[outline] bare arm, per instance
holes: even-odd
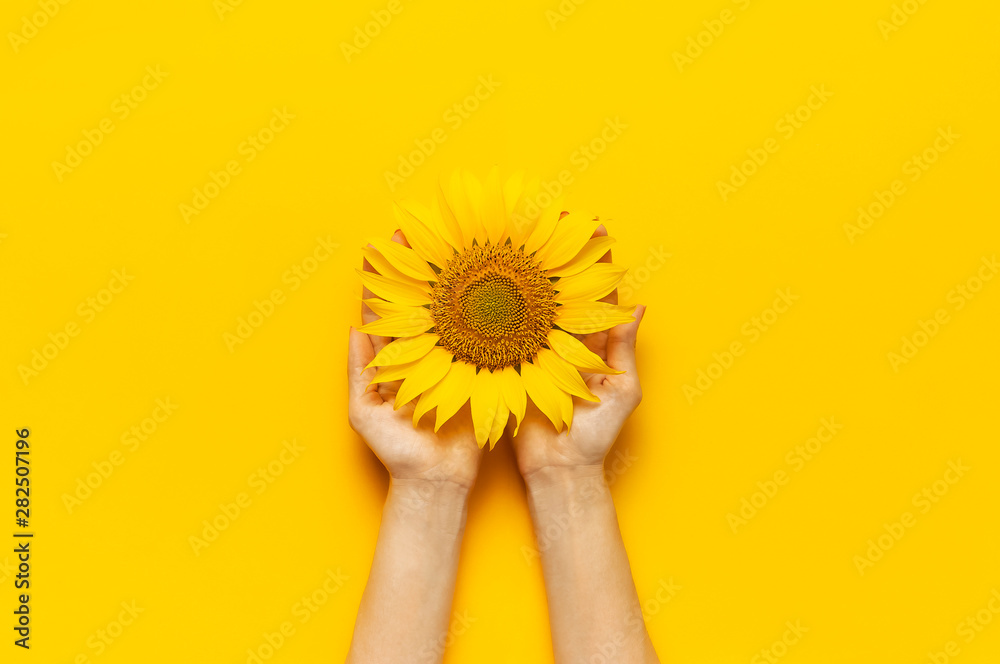
[[[442,659],[455,585],[461,539],[464,530],[468,491],[452,482],[397,481],[393,479],[385,506],[373,565],[360,607],[348,662],[437,662]]]
[[[586,377],[589,388],[602,400],[598,403],[576,401],[573,428],[557,434],[545,417],[532,408],[514,441],[520,467],[527,487],[529,505],[540,546],[556,661],[562,663],[601,661],[652,663],[659,661],[645,627],[615,509],[604,474],[604,459],[622,427],[641,400],[641,389],[636,371],[635,352],[636,336],[645,308],[638,308],[635,322],[592,336],[586,343],[615,369],[625,371],[622,375],[594,375]]]
[[[389,471],[390,487],[384,509],[371,572],[362,599],[347,660],[350,664],[434,663],[442,661],[454,590],[461,542],[465,526],[468,497],[478,473],[481,451],[476,442],[468,406],[435,433],[429,423],[413,428],[413,403],[393,409],[398,383],[369,384],[376,374],[376,368],[364,369],[390,340],[351,329],[348,368],[350,422]],[[366,324],[378,318],[365,305],[362,316]],[[392,239],[405,244],[401,232]]]
[[[552,634],[557,662],[613,661],[618,662],[659,662],[646,631],[625,548],[621,537],[614,505],[601,467],[587,468],[545,468],[534,473],[528,485],[529,504],[537,536],[547,544],[541,558],[549,606]],[[605,659],[593,658],[600,653]]]

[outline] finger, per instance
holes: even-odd
[[[393,401],[402,381],[393,381],[391,382],[379,383],[375,389],[384,401]],[[382,337],[371,335],[376,353],[394,340],[392,337]],[[396,242],[405,246],[410,247],[402,231],[397,229],[391,239]],[[365,269],[374,270],[366,260],[365,262]],[[372,297],[369,291],[365,289],[366,294],[365,297]],[[378,316],[371,312],[373,319],[377,320]],[[364,309],[370,310],[365,304]]]
[[[608,331],[605,330],[583,335],[580,339],[587,347],[590,350],[601,357],[601,359],[606,361],[607,357],[607,351],[606,353]]]
[[[602,360],[607,361],[607,345],[608,331],[599,331],[599,332],[583,335],[576,335],[584,344],[589,350],[599,356]],[[581,371],[581,376],[585,382],[590,386],[592,381],[596,380],[596,384],[602,383],[604,378],[604,374],[595,374]]]
[[[606,302],[613,304],[618,304],[617,293],[617,288],[599,301]],[[594,238],[608,235],[606,227],[602,224],[596,229],[592,235],[592,239]],[[600,263],[612,263],[612,254],[610,250],[596,261]],[[587,344],[587,338],[594,335],[575,334],[577,338]],[[597,352],[595,348],[591,348],[592,351]]]
[[[353,401],[360,399],[369,392],[373,392],[375,387],[369,385],[371,381],[375,377],[376,371],[375,367],[364,369],[374,357],[375,353],[370,336],[357,330],[352,326],[349,333],[349,343],[347,369],[348,373],[349,398]]]
[[[617,288],[615,290],[600,300],[600,301],[612,304],[618,304],[618,293]],[[610,249],[596,262],[603,263],[612,263],[612,253]],[[608,234],[606,227],[602,224],[595,231],[592,237],[607,236]]]
[[[394,402],[396,395],[402,383],[402,379],[398,381],[395,381],[379,383],[372,387],[384,401],[389,402]]]
[[[635,351],[638,330],[647,308],[643,305],[638,305],[634,314],[636,320],[630,323],[615,326],[608,332],[608,356],[607,361],[610,366],[617,370],[625,371],[627,375],[637,380],[637,371]]]
[[[362,323],[367,324],[373,322],[379,318],[368,306],[368,305],[362,302]],[[362,292],[362,299],[369,299],[376,296],[367,287],[363,285]],[[363,271],[372,273],[376,272],[371,264],[365,259],[363,259]],[[374,248],[374,245],[369,244],[368,246]]]
[[[374,349],[375,354],[381,351],[387,344],[391,342],[391,338],[375,335],[369,335],[371,338],[371,343]],[[379,316],[362,301],[362,321],[364,325],[378,320]],[[363,270],[367,272],[377,273],[373,266],[365,259],[363,259]],[[368,288],[363,286],[362,297],[364,299],[376,297]],[[368,246],[375,248],[370,243]]]
[[[410,246],[406,239],[404,234],[401,230],[397,229],[391,239],[394,241],[407,247],[411,247]]]
[[[372,343],[376,354],[380,351],[393,340],[393,338],[374,335],[370,335],[372,338]],[[366,304],[362,303],[362,320],[365,325],[379,319],[378,315],[373,312]],[[392,237],[393,241],[409,247],[404,235],[401,230],[397,229]],[[363,260],[363,270],[369,272],[378,273],[367,260]],[[367,287],[363,287],[363,299],[376,297]],[[369,244],[368,246],[374,249],[374,245]]]
[[[596,354],[603,360],[607,361],[607,347],[608,335],[607,331],[599,331],[599,332],[583,335],[576,335],[587,347],[590,350]],[[603,302],[618,304],[617,288],[599,301]],[[600,237],[609,235],[606,228],[602,223],[593,233],[592,237]],[[597,262],[604,263],[612,263],[612,254],[609,249]],[[585,381],[589,385],[592,379],[592,375],[584,372],[582,375]],[[603,382],[603,375],[599,375],[598,384]]]
[[[390,383],[381,383],[374,389],[385,400],[393,399],[402,381],[395,381]],[[375,335],[369,335],[372,346],[376,355],[395,338]],[[366,304],[362,302],[362,319],[365,324],[378,320],[379,316]],[[404,235],[401,230],[397,229],[391,239],[395,242],[409,247]],[[363,260],[363,269],[369,272],[378,273],[367,260]],[[368,288],[363,287],[363,299],[377,297]],[[374,248],[370,243],[368,246]]]

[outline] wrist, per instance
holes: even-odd
[[[537,528],[542,527],[547,528],[551,522],[557,523],[558,527],[563,529],[567,527],[568,519],[575,521],[585,520],[612,504],[610,490],[601,464],[581,466],[547,466],[537,469],[525,480],[530,511]]]
[[[469,489],[455,482],[448,480],[403,479],[392,478],[383,514],[383,520],[388,518],[398,520],[420,533],[419,541],[429,543],[461,539],[467,517],[469,497]]]
[[[603,462],[597,462],[588,464],[556,464],[540,466],[522,474],[526,487],[530,490],[543,490],[583,483],[587,484],[606,483]]]
[[[543,466],[524,477],[530,503],[540,509],[557,508],[564,511],[569,507],[582,507],[610,494],[602,463],[590,465]]]
[[[390,494],[403,498],[414,504],[463,504],[468,502],[472,487],[472,482],[453,479],[436,479],[417,477],[397,477],[390,475]]]
[[[385,464],[392,482],[402,487],[411,487],[422,488],[425,492],[444,493],[470,493],[477,478],[481,460],[481,455],[478,448],[458,448],[448,450],[446,454],[432,456],[437,457],[429,459],[422,457]]]

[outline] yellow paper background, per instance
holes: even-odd
[[[12,646],[13,579],[1,571],[5,662],[242,662],[287,620],[296,628],[269,661],[323,662],[343,659],[368,571],[387,483],[380,465],[346,424],[344,370],[347,328],[358,321],[360,246],[395,229],[390,202],[399,197],[428,201],[437,174],[453,167],[524,169],[554,183],[564,173],[569,207],[596,211],[619,241],[614,255],[638,280],[624,301],[650,305],[638,345],[646,398],[614,450],[630,461],[614,474],[613,493],[650,633],[664,662],[749,662],[797,620],[809,630],[780,662],[923,662],[955,641],[960,664],[999,661],[1000,619],[987,607],[1000,582],[997,404],[999,280],[989,281],[959,309],[955,294],[997,250],[998,5],[970,0],[909,2],[900,29],[883,34],[893,2],[616,2],[544,3],[402,1],[388,24],[348,61],[342,48],[388,3],[244,2],[223,12],[210,0],[157,3],[71,0],[23,43],[10,41],[41,8],[34,0],[8,0],[0,11],[3,149],[0,245],[3,446],[12,452],[15,427],[32,429],[32,649]],[[542,581],[521,483],[507,444],[487,455],[469,514],[454,611],[472,621],[449,638],[448,662],[552,662]],[[189,540],[243,491],[253,502],[197,556]],[[725,202],[716,184],[771,137],[779,147]],[[106,117],[115,127],[61,182],[52,165]],[[782,469],[790,479],[736,534],[726,518]],[[855,560],[906,511],[916,524],[862,575]],[[888,358],[940,308],[949,321],[897,372]],[[233,159],[242,169],[202,212],[186,221],[180,209]],[[845,228],[898,178],[907,190],[852,243]],[[683,390],[736,340],[745,350],[692,405]],[[243,344],[230,351],[224,338],[277,288],[285,298]],[[844,428],[798,471],[785,459],[831,416]],[[292,613],[299,600],[322,586],[327,569],[349,577],[304,624]],[[440,127],[446,139],[392,191],[385,176]],[[178,408],[133,452],[120,439],[168,397]],[[251,162],[239,146],[268,124],[276,107],[296,116]],[[970,468],[925,514],[912,498],[959,461]],[[249,481],[293,439],[305,448],[261,494]],[[117,451],[122,462],[83,503],[68,510],[64,498]],[[800,298],[754,341],[743,329],[772,304],[780,288]],[[903,168],[949,128],[959,136],[915,182]],[[80,311],[122,268],[135,279],[92,319]],[[98,655],[94,640],[132,600],[145,611]],[[144,81],[147,66],[167,74],[125,118],[112,103]],[[36,376],[20,373],[69,322],[80,329]],[[812,86],[832,93],[790,137],[776,123],[809,101]],[[327,236],[340,247],[293,290],[295,272]],[[448,110],[475,93],[482,77],[500,84],[463,117]],[[674,56],[718,26],[700,55],[679,67]],[[978,612],[991,620],[967,642],[958,624]],[[607,122],[626,125],[604,149],[598,140]],[[2,485],[10,487],[13,454],[7,453]],[[666,602],[662,584],[681,586]]]

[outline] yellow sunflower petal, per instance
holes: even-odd
[[[454,355],[443,348],[437,346],[414,364],[411,371],[400,386],[396,396],[394,408],[398,410],[402,406],[418,396],[425,390],[439,382],[449,371]]]
[[[527,395],[539,409],[552,423],[558,432],[562,432],[563,424],[563,409],[564,401],[562,397],[569,397],[552,382],[547,373],[537,366],[526,362],[521,364],[521,376]]]
[[[414,428],[418,427],[421,419],[424,415],[436,406],[439,393],[438,387],[447,379],[447,375],[442,380],[421,394],[416,403],[412,417],[412,421]]]
[[[418,281],[431,282],[437,282],[437,276],[428,264],[411,248],[396,242],[379,238],[371,241],[374,246],[397,270]]]
[[[498,401],[497,410],[489,436],[490,449],[492,450],[500,438],[502,436],[509,418],[510,412],[502,397],[498,395]]]
[[[455,415],[470,398],[476,374],[476,366],[462,361],[453,362],[446,380],[442,381],[436,391],[437,401],[436,421],[434,429],[436,433],[446,421]]]
[[[592,373],[618,375],[626,372],[613,370],[596,354],[591,351],[580,341],[575,337],[561,330],[553,329],[548,336],[548,344],[562,358],[579,369]]]
[[[524,245],[524,254],[529,255],[540,250],[540,248],[550,240],[559,222],[559,218],[562,212],[563,205],[561,200],[555,202],[542,212],[527,238]]]
[[[515,211],[520,203],[523,190],[523,171],[517,171],[503,183],[503,197],[506,216],[504,222],[504,229],[502,235],[501,242],[505,242],[509,238],[515,247],[519,247],[523,242],[523,234],[518,232],[519,226],[513,220]]]
[[[450,186],[448,182],[442,177],[438,184],[436,201],[438,217],[445,232],[444,237],[451,244],[453,248],[459,252],[463,251],[466,247],[462,227],[449,204],[445,193],[446,188]]]
[[[559,220],[549,239],[535,254],[535,260],[539,261],[543,269],[562,265],[577,255],[591,238],[600,223],[592,214],[573,212]]]
[[[419,220],[423,222],[424,226],[436,237],[441,240],[439,244],[443,247],[446,261],[452,258],[456,249],[452,243],[450,229],[446,226],[436,204],[433,209],[418,202],[408,200],[401,203],[403,207]],[[462,251],[459,246],[458,251]]]
[[[416,361],[423,357],[436,345],[440,338],[435,334],[421,334],[417,336],[397,339],[384,347],[365,369],[375,366],[386,366],[404,364]]]
[[[472,421],[478,446],[482,448],[489,439],[494,427],[494,422],[499,413],[500,395],[499,378],[487,369],[481,369],[476,376],[473,385],[471,399]]]
[[[464,249],[470,249],[473,245],[473,240],[477,240],[481,245],[485,239],[485,233],[480,221],[478,211],[472,204],[468,195],[462,173],[456,170],[451,175],[448,181],[446,191],[447,203],[461,229]]]
[[[561,416],[567,430],[571,429],[574,415],[574,409],[571,395],[564,392],[560,392],[560,396]]]
[[[423,260],[443,268],[454,253],[451,247],[433,231],[431,226],[414,215],[414,205],[409,203],[405,204],[395,203],[394,210],[397,220],[409,244]],[[422,212],[426,217],[430,213]]]
[[[567,303],[579,300],[599,300],[613,291],[627,274],[627,268],[608,263],[597,263],[578,275],[561,278],[553,285],[558,294],[556,301],[562,303]]]
[[[552,349],[539,349],[535,364],[552,377],[552,381],[563,391],[588,401],[600,402],[599,398],[591,392],[584,382],[578,370],[573,366],[561,358]]]
[[[399,282],[375,273],[360,270],[356,270],[366,287],[375,294],[387,300],[404,305],[420,306],[431,303],[430,294],[430,288],[425,284],[422,288],[419,282],[412,280],[408,282]]]
[[[508,210],[510,214],[510,219],[508,223],[512,243],[515,248],[520,248],[530,236],[537,224],[539,212],[536,208],[537,195],[540,187],[538,178],[534,178],[522,184],[520,196],[514,204],[508,203]]]
[[[448,374],[437,383],[423,392],[420,396],[415,407],[413,417],[413,426],[418,427],[421,417],[435,407],[440,406],[442,399],[447,397],[457,374],[453,368],[463,363],[457,362],[453,362]]]
[[[518,432],[520,424],[524,417],[526,409],[526,394],[522,379],[514,367],[509,366],[504,368],[500,374],[500,391],[506,405],[516,418],[514,436]]]
[[[479,180],[469,171],[462,170],[462,183],[475,228],[475,237],[480,245],[485,245],[488,235],[482,218],[483,202],[483,187]]]
[[[411,312],[384,317],[362,326],[357,329],[365,333],[379,336],[394,337],[410,337],[424,333],[435,326],[430,311],[421,307],[413,307]]]
[[[407,314],[418,315],[422,313],[414,310],[424,308],[410,305],[404,305],[391,302],[378,298],[370,298],[362,300],[378,317],[386,317]]]
[[[401,380],[409,376],[413,369],[417,365],[417,361],[405,364],[389,366],[379,367],[376,376],[369,384],[376,384]]]
[[[634,307],[628,306],[613,305],[602,302],[576,302],[558,307],[555,322],[560,328],[570,333],[587,334],[608,329],[617,325],[634,321],[632,314]]]
[[[420,281],[411,277],[396,269],[389,260],[374,247],[367,246],[362,248],[362,253],[365,259],[375,270],[380,275],[394,282],[411,285],[421,289],[429,291],[426,280]]]
[[[493,244],[499,244],[504,234],[507,224],[507,215],[504,198],[504,194],[500,179],[498,166],[494,166],[486,181],[482,196],[482,222],[485,228],[488,240]]]
[[[549,277],[567,277],[575,275],[585,270],[596,263],[604,255],[617,240],[609,236],[597,236],[588,241],[577,255],[563,265],[546,270]]]

